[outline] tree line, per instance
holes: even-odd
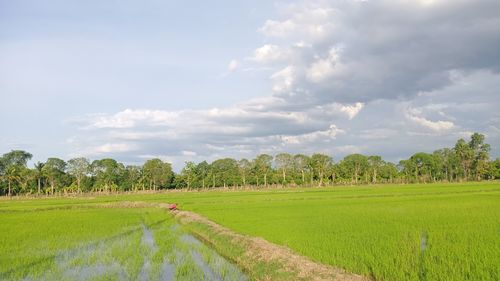
[[[67,161],[57,158],[49,158],[44,162],[36,162],[31,169],[27,166],[33,155],[23,150],[13,150],[0,156],[0,195],[43,194],[47,195],[89,192],[105,192],[155,190],[176,188],[199,189],[222,187],[315,186],[342,184],[393,183],[417,183],[491,180],[500,178],[500,158],[490,160],[490,145],[486,143],[484,135],[475,132],[468,142],[460,138],[453,148],[443,148],[430,153],[419,152],[396,164],[383,160],[380,156],[374,155],[351,154],[336,163],[330,155],[318,153],[310,155],[282,153],[276,155],[260,154],[253,160],[225,158],[216,160],[211,163],[204,161],[199,163],[187,162],[179,174],[174,173],[171,164],[158,159],[147,160],[142,166],[126,165],[110,158],[91,161],[85,158],[74,158]]]

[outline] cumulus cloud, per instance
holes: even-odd
[[[451,146],[456,139],[476,130],[487,134],[490,143],[500,142],[499,115],[500,100],[496,89],[500,88],[500,28],[500,2],[495,0],[473,0],[411,1],[388,0],[384,1],[306,1],[278,6],[282,10],[279,17],[265,21],[258,31],[264,37],[266,44],[255,43],[247,57],[230,62],[228,70],[256,68],[264,64],[271,70],[267,77],[271,83],[268,96],[225,107],[194,110],[171,110],[127,109],[115,113],[83,116],[82,134],[99,135],[86,141],[85,136],[71,145],[94,147],[94,151],[137,151],[138,155],[159,155],[181,165],[186,160],[213,159],[217,157],[252,157],[261,152],[275,154],[282,151],[308,153],[321,152],[333,154],[337,158],[350,153],[380,154],[390,160],[396,161],[418,150],[428,151],[445,146]],[[111,146],[106,144],[126,144],[130,146]]]
[[[283,8],[282,19],[267,20],[259,30],[271,40],[277,37],[281,49],[293,48],[299,39],[311,48],[296,49],[277,73],[271,77],[274,83],[275,92],[282,94],[287,91],[296,93],[303,89],[307,89],[308,99],[318,103],[328,102],[367,102],[378,99],[388,99],[411,98],[422,92],[441,89],[454,82],[450,74],[457,70],[472,71],[488,69],[497,72],[500,68],[500,57],[496,50],[500,49],[500,18],[497,13],[491,12],[500,10],[500,2],[492,0],[474,1],[463,0],[455,1],[307,1],[288,5]]]
[[[140,110],[124,109],[126,110],[117,113],[111,116],[105,115],[99,115],[91,118],[92,121],[87,128],[129,128],[133,127],[142,122],[146,121],[148,125],[153,126],[162,125],[174,122],[178,118],[179,112],[173,112],[157,110]]]
[[[307,69],[306,74],[307,79],[313,82],[321,82],[328,78],[333,76],[337,68],[339,68],[338,64],[339,56],[339,50],[336,48],[332,48],[329,52],[327,58],[320,58],[313,62],[311,66]]]
[[[328,6],[322,7],[318,7],[316,3],[312,4],[312,5],[294,4],[284,8],[290,17],[282,20],[267,20],[259,30],[263,34],[270,37],[279,37],[283,38],[292,36],[295,37],[299,36],[309,39],[320,39],[328,35],[331,31],[333,27],[332,17],[334,16],[334,9]]]
[[[274,83],[273,87],[273,91],[278,94],[287,93],[288,93],[293,90],[293,87],[296,79],[297,71],[291,66],[289,66],[273,74],[271,77]]]
[[[282,139],[285,144],[297,144],[301,145],[307,143],[322,141],[330,141],[336,138],[337,134],[344,133],[346,132],[339,128],[333,123],[328,129],[316,131],[309,133],[299,135],[291,136],[282,136]]]
[[[320,106],[316,108],[320,110],[321,114],[328,115],[335,115],[342,114],[347,116],[349,120],[353,119],[363,108],[366,104],[358,102],[357,103],[351,104],[347,104],[333,103]]]
[[[452,129],[454,126],[453,122],[447,121],[431,121],[423,117],[416,116],[408,113],[407,118],[410,120],[422,126],[430,129],[436,131],[440,131]]]
[[[261,63],[269,63],[286,60],[290,54],[291,53],[287,50],[279,47],[280,46],[269,44],[267,44],[263,46],[256,49],[252,58],[255,61]]]

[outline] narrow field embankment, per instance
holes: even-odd
[[[344,270],[327,265],[316,263],[305,257],[297,254],[287,248],[269,242],[261,238],[252,237],[238,234],[199,215],[188,211],[174,211],[173,213],[180,223],[182,224],[199,239],[210,245],[221,254],[235,263],[245,271],[251,279],[260,280],[335,280],[343,281],[370,280],[370,278],[355,274],[349,273]]]

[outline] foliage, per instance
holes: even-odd
[[[150,190],[177,188],[199,189],[220,187],[317,186],[341,184],[409,183],[454,182],[489,180],[500,178],[498,159],[490,160],[490,145],[486,143],[484,135],[474,133],[468,142],[460,138],[453,148],[443,148],[430,153],[418,152],[396,164],[384,160],[377,155],[350,154],[336,163],[330,155],[318,153],[312,155],[280,153],[274,157],[267,154],[257,155],[255,159],[244,159],[238,160],[230,158],[217,159],[210,163],[203,161],[199,163],[188,161],[178,175],[174,173],[170,164],[158,159],[147,160],[142,166],[127,166],[110,158],[96,160],[91,163],[85,158],[76,158],[66,161],[56,158],[49,158],[45,163],[37,162],[32,170],[27,167],[27,163],[31,156],[28,152],[17,150],[4,154],[0,159],[0,195],[45,193],[50,194],[81,192],[104,192]]]

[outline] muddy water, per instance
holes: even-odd
[[[207,247],[193,236],[189,234],[183,234],[181,237],[181,241],[192,246],[190,250],[190,254],[196,265],[202,270],[205,280],[248,280],[240,269],[233,264],[229,262],[213,250]],[[204,256],[209,256],[209,259],[204,258]]]
[[[173,237],[173,249],[168,252],[162,252],[160,245],[155,240],[155,230],[145,225],[137,228],[125,235],[86,245],[61,253],[55,257],[53,270],[37,276],[25,276],[24,280],[92,280],[96,279],[117,280],[241,280],[248,279],[240,269],[191,235],[184,232],[181,226],[173,224],[169,227],[167,232]]]
[[[149,253],[154,253],[157,249],[157,248],[153,235],[151,231],[147,226],[143,225],[143,234],[141,242],[143,246],[147,248]],[[149,254],[144,257],[144,261],[143,266],[140,273],[139,274],[139,280],[143,281],[147,281],[151,279],[149,277],[149,273],[151,270],[151,258]]]

